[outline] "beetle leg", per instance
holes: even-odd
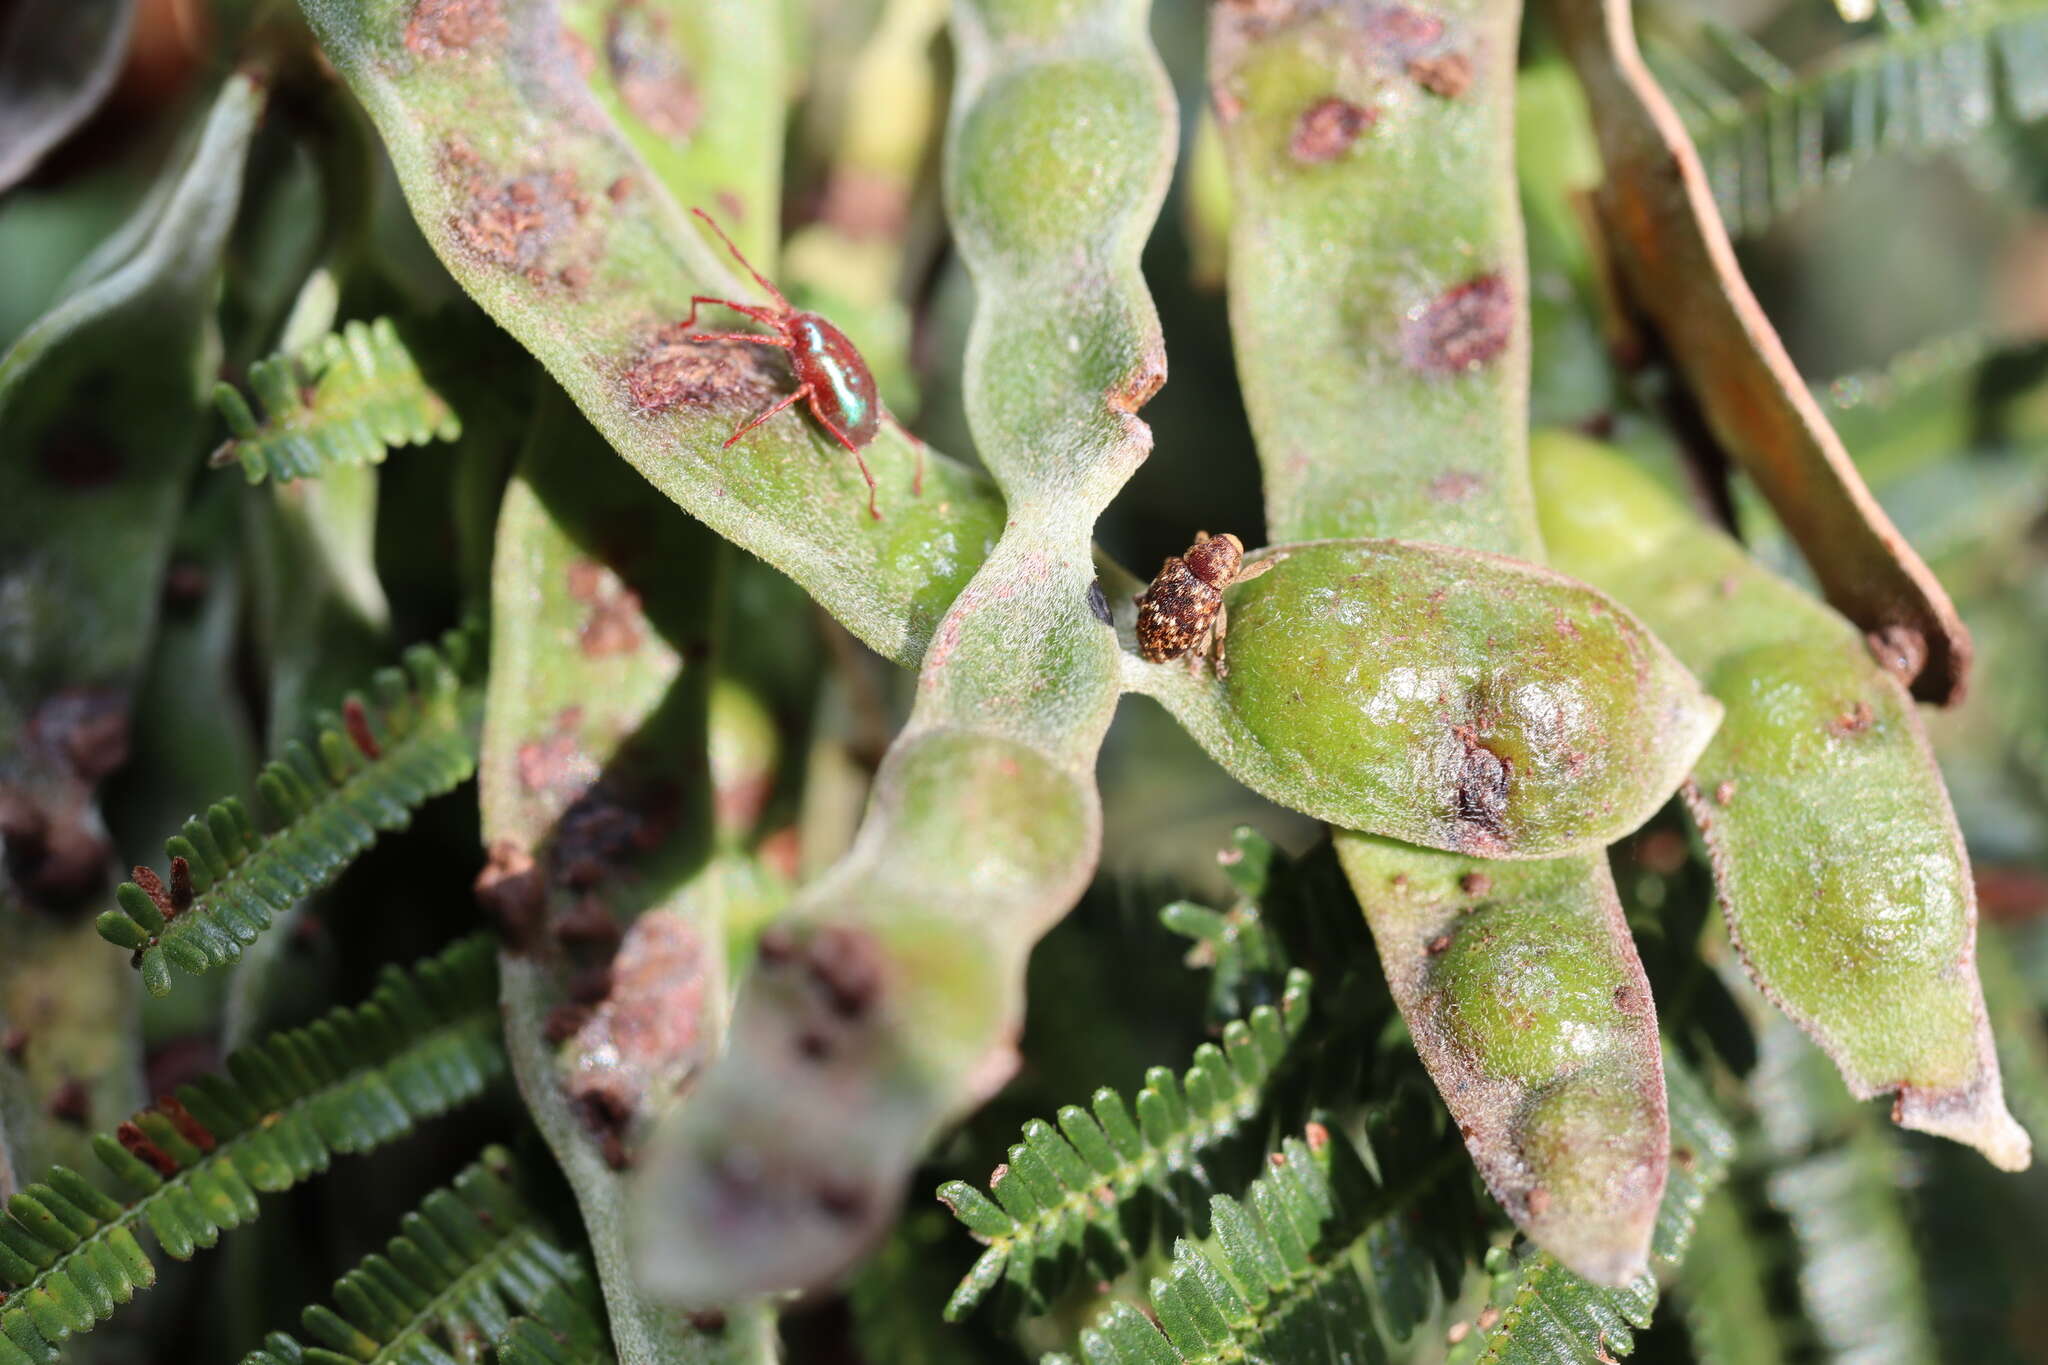
[[[885,408],[883,412],[884,417],[907,439],[912,443],[916,451],[916,462],[913,483],[913,496],[921,496],[923,486],[925,467],[926,443]]]
[[[682,339],[694,343],[724,341],[742,342],[791,349],[792,343],[786,339],[754,333],[688,333]]]
[[[729,448],[749,432],[798,401],[809,396],[811,391],[808,385],[803,385],[735,430],[721,448]]]
[[[714,304],[742,314],[771,326],[779,326],[779,316],[767,310],[728,299],[710,296],[693,296],[691,300],[691,311],[681,325],[683,331],[693,326],[702,304]]]
[[[1228,615],[1227,606],[1219,602],[1212,624],[1210,646],[1213,652],[1215,677],[1220,680],[1228,676],[1225,648]]]
[[[810,392],[810,410],[815,418],[854,456],[870,493],[869,515],[875,520],[881,519],[877,501],[877,484],[859,448],[841,427],[836,424],[822,409],[816,398],[815,392]]]

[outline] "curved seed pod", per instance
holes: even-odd
[[[1491,1193],[1534,1240],[1588,1280],[1616,1285],[1639,1275],[1664,1186],[1668,1136],[1655,1010],[1610,879],[1591,875],[1582,860],[1499,863],[1422,852],[1388,841],[1353,835],[1339,841],[1340,858],[1368,913],[1391,990]]]
[[[935,454],[928,459],[923,496],[911,496],[914,449],[887,427],[862,451],[882,488],[885,519],[868,519],[866,487],[851,456],[804,410],[786,411],[726,449],[732,431],[793,387],[786,366],[764,346],[695,344],[680,340],[695,294],[761,302],[673,199],[590,91],[553,4],[540,0],[450,3],[445,0],[305,0],[304,8],[323,49],[371,115],[391,155],[416,220],[452,274],[479,303],[542,362],[614,448],[665,494],[723,535],[789,574],[861,639],[904,665],[920,659],[937,621],[994,541],[1003,511],[987,479]],[[728,58],[758,103],[760,61],[780,69],[780,43]],[[749,14],[781,8],[748,0],[721,0],[720,7]],[[772,219],[772,203],[749,211]]]
[[[0,30],[0,192],[12,187],[34,168],[39,159],[91,115],[112,87],[127,48],[136,8],[135,0],[41,0],[16,7]]]
[[[522,1096],[575,1194],[591,1244],[620,1360],[642,1365],[763,1360],[771,1316],[761,1309],[730,1312],[721,1331],[703,1330],[640,1293],[624,1254],[630,1167],[651,1130],[715,1046],[726,1007],[721,883],[704,867],[710,800],[703,759],[719,542],[688,522],[655,534],[646,513],[661,506],[557,393],[544,395],[499,518],[493,596],[494,639],[478,787],[490,860],[476,890],[506,937],[501,973],[507,1049]]]
[[[1275,569],[1231,592],[1227,677],[1218,683],[1174,665],[1128,664],[1128,685],[1159,698],[1224,767],[1263,795],[1334,824],[1436,848],[1496,858],[1540,858],[1596,851],[1642,824],[1676,789],[1712,733],[1719,710],[1662,645],[1611,600],[1581,584],[1527,562],[1439,545],[1359,540],[1277,545]]]
[[[1971,638],[1943,587],[1879,506],[1745,281],[1696,148],[1637,47],[1628,0],[1553,0],[1551,11],[1562,44],[1600,118],[1594,121],[1606,173],[1597,201],[1631,304],[1646,315],[1689,384],[1710,434],[1750,475],[1806,558],[1832,604],[1883,643],[1883,653],[1918,697],[1947,706],[1963,696],[1971,655]]]
[[[1452,0],[1434,4],[1217,6],[1212,24],[1211,80],[1236,200],[1230,247],[1233,332],[1265,477],[1270,532],[1277,541],[1336,535],[1412,537],[1537,559],[1542,554],[1527,484],[1525,266],[1512,160],[1513,70],[1520,8],[1514,0]],[[1485,865],[1340,830],[1335,836],[1402,1011],[1491,1188],[1518,1223],[1580,1275],[1614,1285],[1642,1273],[1668,1164],[1663,1079],[1647,982],[1620,916],[1605,856]],[[1497,987],[1518,955],[1572,966],[1574,977],[1526,981],[1532,1049],[1518,1049],[1519,1023],[1450,1035],[1443,1026],[1469,1006],[1482,1019],[1499,1016]],[[1462,935],[1458,970],[1438,976],[1427,951],[1476,895],[1467,883],[1497,882],[1496,932]],[[1711,721],[1711,705],[1695,695],[1668,736],[1644,726],[1642,745],[1694,753]],[[1553,1008],[1589,1024],[1585,1059],[1541,1022]],[[1639,656],[1675,673],[1660,646]],[[1333,596],[1354,590],[1341,577],[1323,585]],[[1593,982],[1612,985],[1605,1003],[1589,994]],[[1291,323],[1297,315],[1312,329],[1309,345]],[[1484,1103],[1466,1088],[1481,1077]]]
[[[1898,1123],[1975,1145],[2000,1167],[2021,1169],[2029,1163],[2029,1140],[2006,1110],[1975,963],[1976,905],[1969,865],[1939,771],[1903,683],[1873,659],[1861,634],[1833,611],[1752,561],[1734,540],[1706,526],[1623,457],[1584,439],[1550,432],[1538,439],[1534,463],[1545,528],[1557,562],[1621,595],[1659,629],[1727,707],[1727,717],[1684,790],[1687,804],[1711,853],[1720,899],[1734,942],[1755,983],[1832,1056],[1853,1094],[1895,1093]]]
[[[11,1127],[2,1146],[26,1176],[51,1161],[82,1162],[87,1123],[132,1106],[139,1090],[134,972],[101,944],[90,918],[68,921],[30,910],[30,903],[66,905],[105,887],[112,851],[97,808],[96,787],[127,756],[130,700],[153,624],[183,488],[199,464],[206,412],[198,374],[207,363],[207,328],[222,252],[240,200],[243,164],[265,103],[262,82],[239,74],[227,80],[205,117],[197,146],[138,214],[132,254],[39,319],[0,359],[0,596],[6,603],[8,647],[0,658],[0,836],[8,855],[0,872],[0,1016],[24,1043],[19,1060],[0,1058],[0,1084]]]
[[[1030,946],[1073,903],[1094,869],[1101,828],[1092,768],[1119,691],[1116,633],[1096,614],[1088,539],[1095,519],[1151,445],[1149,429],[1132,415],[1165,377],[1159,325],[1139,273],[1139,251],[1163,197],[1176,135],[1172,92],[1146,40],[1144,0],[972,0],[955,8],[954,38],[961,63],[947,147],[948,209],[981,299],[969,345],[966,394],[978,445],[1009,501],[1010,522],[995,550],[943,620],[924,661],[911,720],[886,757],[854,848],[761,937],[759,962],[741,992],[726,1052],[684,1107],[640,1199],[643,1275],[662,1292],[688,1304],[825,1281],[843,1269],[890,1219],[913,1161],[938,1126],[1000,1085],[1012,1068]]]

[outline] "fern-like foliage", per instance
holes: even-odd
[[[1268,1086],[1308,1019],[1309,982],[1305,973],[1295,971],[1278,1006],[1262,1005],[1224,1029],[1222,1045],[1203,1043],[1184,1079],[1162,1066],[1151,1069],[1133,1107],[1107,1086],[1094,1093],[1091,1113],[1075,1105],[1060,1109],[1057,1126],[1034,1119],[990,1180],[993,1199],[963,1180],[942,1185],[937,1195],[987,1248],[951,1297],[944,1316],[957,1322],[1001,1282],[1015,1289],[1020,1306],[1039,1312],[1083,1272],[1102,1279],[1120,1273],[1150,1246],[1155,1224],[1168,1234],[1183,1228],[1206,1232],[1206,1197],[1235,1158],[1256,1157],[1265,1136],[1255,1123],[1264,1112]]]
[[[614,1365],[615,1357],[604,1341],[594,1322],[588,1334],[566,1332],[533,1317],[516,1319],[501,1341],[495,1356],[496,1365]]]
[[[215,804],[167,841],[169,879],[141,866],[115,893],[119,908],[101,914],[97,930],[110,942],[131,950],[153,996],[169,993],[172,964],[193,975],[236,960],[280,912],[330,883],[382,833],[406,827],[415,808],[471,776],[477,760],[483,691],[474,678],[484,653],[473,631],[453,631],[443,637],[438,650],[421,644],[405,652],[404,669],[383,669],[372,678],[371,699],[351,693],[338,715],[322,715],[313,745],[294,741],[258,777],[257,788],[274,821],[268,833],[260,832],[241,801],[231,798]]]
[[[205,1077],[94,1140],[94,1150],[127,1203],[63,1166],[11,1197],[0,1223],[0,1365],[53,1365],[65,1338],[88,1330],[156,1278],[135,1231],[145,1225],[165,1254],[182,1261],[258,1214],[257,1193],[287,1189],[328,1166],[334,1153],[362,1153],[409,1132],[415,1123],[475,1097],[507,1067],[498,1034],[495,946],[482,937],[465,940],[407,973],[391,967],[368,1000],[231,1054],[224,1074]]]
[[[510,1155],[494,1145],[444,1189],[436,1190],[402,1220],[400,1233],[335,1282],[333,1308],[314,1304],[301,1315],[305,1341],[280,1331],[243,1359],[242,1365],[416,1365],[475,1358],[480,1347],[506,1347],[518,1335],[517,1353],[549,1348],[560,1359],[589,1362],[604,1346],[595,1315],[594,1282],[580,1255],[564,1247],[518,1194]]]
[[[1689,1068],[1667,1051],[1665,1067],[1673,1146],[1668,1182],[1653,1235],[1650,1273],[1619,1289],[1594,1285],[1567,1271],[1555,1258],[1525,1242],[1490,1252],[1486,1264],[1494,1279],[1489,1329],[1470,1338],[1462,1359],[1492,1365],[1555,1365],[1556,1361],[1597,1365],[1633,1350],[1633,1331],[1648,1327],[1659,1297],[1657,1276],[1675,1273],[1687,1255],[1702,1205],[1724,1180],[1736,1146],[1734,1133]]]
[[[1404,1340],[1433,1313],[1463,1273],[1464,1249],[1455,1228],[1472,1211],[1468,1202],[1449,1210],[1448,1177],[1464,1168],[1465,1158],[1421,1096],[1379,1114],[1368,1145],[1370,1168],[1348,1138],[1312,1122],[1300,1138],[1289,1137],[1242,1200],[1220,1193],[1212,1201],[1213,1246],[1177,1241],[1170,1267],[1148,1287],[1149,1313],[1117,1301],[1080,1334],[1080,1355],[1091,1365],[1213,1365],[1262,1359],[1304,1365],[1385,1359],[1389,1339]],[[1425,1199],[1432,1209],[1427,1230],[1412,1215]],[[1072,1356],[1050,1355],[1044,1365],[1074,1365]]]
[[[215,386],[215,403],[233,434],[210,458],[215,467],[239,462],[249,482],[319,476],[332,466],[380,463],[391,447],[457,439],[462,428],[453,410],[427,383],[388,318],[368,324],[355,320],[297,353],[272,356],[251,366],[248,383],[265,410],[260,423],[242,393],[226,383]]]
[[[2002,117],[2024,122],[2048,113],[2048,4],[2040,0],[1948,0],[1923,5],[1918,18],[1903,4],[1887,7],[1898,26],[1845,47],[1808,72],[1790,72],[1741,36],[1721,29],[1712,33],[1753,84],[1734,94],[1673,48],[1658,47],[1649,54],[1695,140],[1729,231],[1739,237],[1760,231],[1820,189],[1851,174],[1877,155],[1899,151],[1931,151],[1959,144]]]

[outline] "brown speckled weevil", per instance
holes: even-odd
[[[1184,555],[1168,557],[1146,591],[1135,598],[1138,608],[1136,634],[1141,655],[1150,662],[1166,662],[1186,655],[1190,673],[1199,674],[1202,658],[1213,654],[1216,677],[1228,676],[1224,646],[1228,618],[1222,595],[1227,588],[1265,573],[1279,561],[1277,557],[1245,565],[1243,543],[1231,533],[1215,537],[1200,531]]]

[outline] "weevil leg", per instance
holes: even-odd
[[[913,444],[916,452],[916,460],[913,484],[913,496],[921,496],[923,485],[925,469],[926,443],[885,408],[883,412],[884,417],[908,440]]]
[[[1233,583],[1241,583],[1257,577],[1271,570],[1285,555],[1262,560],[1243,566],[1233,580]]]
[[[804,385],[737,428],[725,442],[723,448],[730,448],[749,432],[800,400],[810,396],[809,385]]]
[[[1225,647],[1228,625],[1228,613],[1226,604],[1219,602],[1211,628],[1211,647],[1214,658],[1214,673],[1218,680],[1225,679],[1228,675]]]

